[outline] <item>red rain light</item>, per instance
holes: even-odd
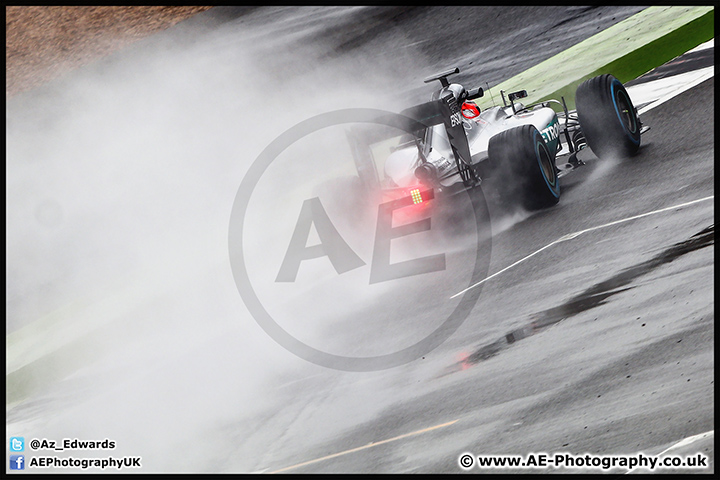
[[[422,194],[421,193],[420,189],[414,189],[410,192],[414,204],[418,204],[423,202]]]

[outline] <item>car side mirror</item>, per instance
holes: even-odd
[[[515,92],[509,94],[508,97],[509,101],[512,105],[515,99],[518,99],[527,97],[527,92],[526,90],[523,90]]]
[[[473,100],[482,97],[484,93],[483,89],[481,87],[477,87],[477,88],[469,90],[467,96],[466,100]]]

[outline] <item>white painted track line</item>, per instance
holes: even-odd
[[[658,455],[662,455],[670,451],[686,446],[695,442],[696,441],[700,440],[714,436],[714,430],[706,432],[692,436],[686,438],[669,447],[658,454]]]
[[[452,421],[430,427],[405,434],[388,439],[376,442],[372,442],[366,445],[322,457],[276,470],[268,473],[280,473],[305,466],[359,451],[406,438],[442,428],[452,425],[458,422],[458,419]]]
[[[714,437],[714,429],[706,432],[688,437],[685,438],[672,445],[654,456],[659,457],[671,451],[691,444],[697,441],[709,438]],[[627,471],[626,474],[630,474],[635,470],[641,469],[640,470],[646,469],[646,467],[636,467]]]
[[[679,88],[671,90],[669,93],[665,94],[655,101],[645,106],[638,110],[638,115],[641,115],[654,108],[664,103],[678,95],[714,76],[714,66],[710,66],[702,69],[673,76],[668,78],[667,80],[671,80],[676,81],[683,77],[683,80],[690,80],[686,84]],[[631,96],[631,100],[635,103],[635,98],[634,98],[630,87],[627,92]],[[661,79],[651,83],[663,82],[666,79]],[[640,85],[634,88],[642,87],[644,85]],[[643,102],[636,102],[639,104]]]
[[[497,272],[470,286],[450,297],[451,300],[472,289],[477,287],[489,280],[502,273],[507,271],[521,263],[556,244],[573,239],[585,233],[649,216],[669,211],[702,202],[714,199],[714,195],[668,207],[621,219],[615,221],[589,228],[565,235],[539,249]]]

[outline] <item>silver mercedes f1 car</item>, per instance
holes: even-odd
[[[413,120],[418,130],[403,136],[380,167],[374,157],[368,141],[358,132],[351,132],[351,145],[358,175],[364,187],[387,192],[402,192],[416,203],[422,202],[425,195],[434,197],[435,193],[453,194],[490,183],[502,194],[503,201],[518,204],[528,210],[542,209],[558,203],[561,193],[559,178],[583,164],[577,153],[587,147],[600,159],[630,157],[638,152],[642,135],[649,127],[643,126],[624,86],[612,75],[604,74],[585,81],[576,90],[576,110],[569,111],[564,98],[526,106],[517,101],[528,96],[525,90],[509,93],[501,92],[503,106],[494,106],[481,111],[473,101],[483,96],[484,90],[478,87],[468,90],[458,83],[451,83],[447,77],[459,73],[458,67],[426,78],[425,83],[440,82],[440,88],[433,93],[429,102],[401,111],[401,115]],[[558,112],[550,106],[556,103]]]

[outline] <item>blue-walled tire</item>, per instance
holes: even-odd
[[[619,80],[610,74],[604,74],[585,81],[577,88],[575,101],[579,121],[588,146],[598,158],[626,158],[635,155],[638,151],[641,139],[640,131],[641,125],[634,106],[625,88]]]
[[[497,171],[493,179],[504,198],[511,202],[518,203],[526,209],[532,211],[549,207],[558,203],[560,196],[560,188],[554,154],[550,152],[542,136],[534,125],[523,125],[500,133],[489,140],[488,156],[490,161],[497,167]]]

